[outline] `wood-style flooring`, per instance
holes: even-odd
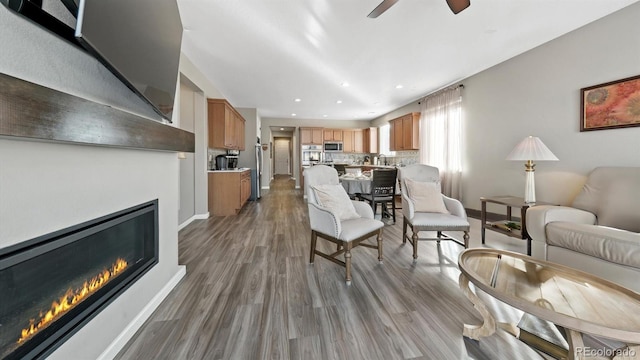
[[[401,244],[401,210],[397,213],[398,222],[384,227],[384,263],[379,265],[375,250],[359,247],[352,252],[353,281],[351,286],[345,286],[345,269],[318,256],[313,266],[308,263],[310,235],[307,207],[300,190],[295,190],[293,181],[286,177],[278,177],[260,201],[248,203],[239,215],[195,221],[179,233],[179,263],[187,266],[187,274],[119,354],[118,359],[543,359],[540,355],[510,335],[500,330],[494,335],[477,342],[462,338],[463,323],[480,324],[480,316],[458,287],[457,257],[462,247],[452,242],[420,242],[418,262],[413,264],[411,246]],[[518,321],[521,313],[480,293],[494,311],[497,321]],[[487,245],[505,246],[523,252],[526,245],[499,234],[488,234]],[[479,244],[479,221],[472,220],[472,244]],[[318,239],[318,247],[327,252],[336,246]]]

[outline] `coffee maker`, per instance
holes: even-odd
[[[228,163],[226,155],[224,155],[220,154],[222,155],[217,155],[215,159],[215,170],[227,170],[228,168]]]
[[[238,162],[239,150],[227,150],[227,156],[226,154],[227,164],[227,168],[230,169],[237,169],[238,165]]]

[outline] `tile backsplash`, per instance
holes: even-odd
[[[404,166],[418,163],[419,159],[418,151],[398,151],[392,156],[384,156],[380,157],[379,154],[368,154],[371,163],[373,163],[374,156],[379,157],[379,164],[384,166],[385,158],[388,165],[395,165]],[[324,153],[324,160],[328,162],[355,164],[363,164],[366,154],[335,153]]]

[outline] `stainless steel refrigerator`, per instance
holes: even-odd
[[[252,181],[252,186],[251,200],[257,200],[261,198],[261,182],[263,163],[263,153],[260,142],[255,145],[256,169],[252,169],[251,173]]]

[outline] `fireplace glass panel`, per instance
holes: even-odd
[[[11,251],[0,258],[0,358],[36,358],[52,351],[56,343],[65,339],[81,325],[85,323],[136,279],[157,262],[157,202],[152,203],[156,206],[127,209],[122,212],[27,242],[27,246]]]

